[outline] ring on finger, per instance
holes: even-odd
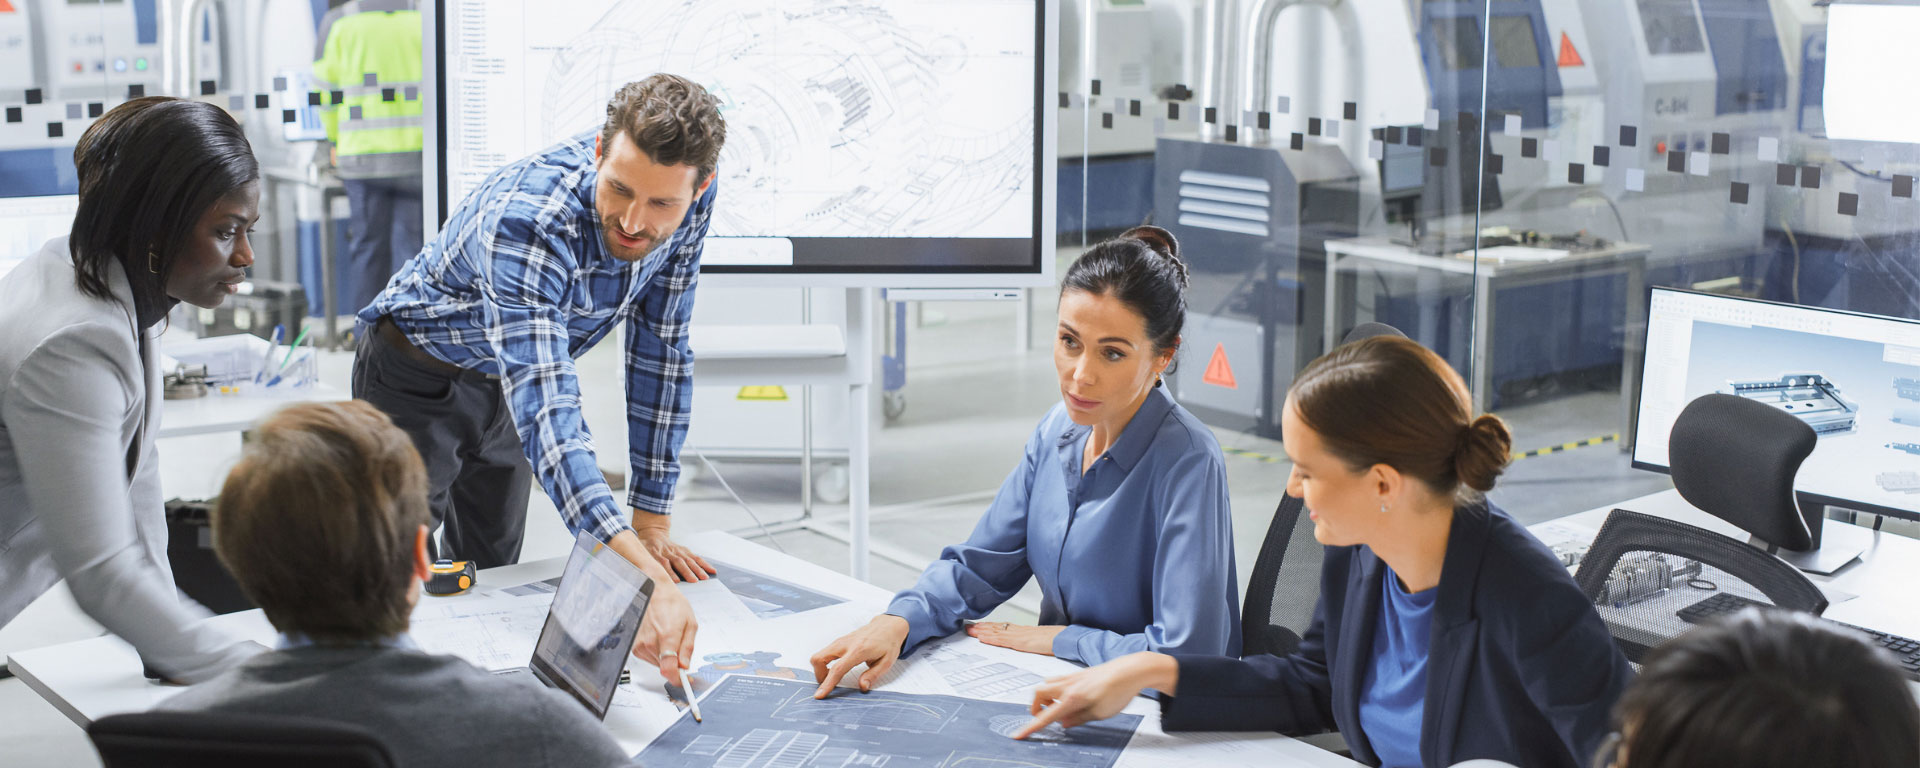
[[[657,654],[661,657],[677,657],[678,655],[677,651],[673,650],[664,650]]]

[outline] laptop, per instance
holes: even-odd
[[[529,676],[548,687],[562,691],[584,705],[597,717],[604,720],[654,589],[653,581],[624,557],[584,531],[578,534],[528,667],[502,670],[495,674],[510,677]]]

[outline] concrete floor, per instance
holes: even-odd
[[[911,329],[906,409],[898,420],[876,427],[872,476],[873,532],[877,550],[895,554],[914,566],[874,558],[870,580],[890,590],[911,585],[921,565],[968,534],[987,500],[1017,461],[1029,431],[1059,396],[1051,363],[1053,296],[1041,296],[1035,302],[1032,352],[1013,355],[1016,303],[957,303],[928,305],[926,325]],[[1529,524],[1671,487],[1664,476],[1632,470],[1615,445],[1605,445],[1519,461],[1504,476],[1491,498]],[[0,761],[15,768],[98,765],[83,733],[17,680],[0,680]],[[1502,413],[1513,427],[1519,451],[1615,432],[1618,395],[1594,392],[1516,407]],[[1228,468],[1242,586],[1287,479],[1286,463],[1230,454]],[[164,482],[170,495],[210,496],[239,448],[236,435],[167,440],[161,444]],[[765,522],[799,517],[800,473],[796,463],[719,462],[720,471]],[[619,346],[605,343],[580,362],[588,421],[600,446],[625,445]],[[57,589],[0,632],[0,653],[91,636],[100,630],[75,608],[63,589]],[[695,472],[681,487],[674,524],[682,532],[716,529],[745,531],[755,523],[707,472]],[[525,559],[562,556],[571,540],[544,494],[536,490],[531,498]],[[774,535],[773,541],[793,555],[846,572],[847,547],[836,539],[805,530]],[[1280,458],[1279,443],[1246,434],[1220,432],[1221,446]],[[1031,587],[994,617],[1031,623],[1038,590]],[[344,390],[350,360],[342,353],[324,361],[322,377]],[[844,514],[844,506],[818,504],[814,515],[827,521]]]

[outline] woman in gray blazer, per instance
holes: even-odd
[[[173,680],[192,681],[208,678],[259,649],[199,622],[207,614],[175,591],[168,561],[154,438],[161,398],[154,348],[162,319],[177,302],[213,308],[237,290],[254,258],[247,237],[258,216],[258,166],[239,125],[225,111],[206,103],[154,97],[132,100],[111,110],[85,131],[74,150],[80,200],[70,236],[53,240],[0,280],[0,419],[0,625],[6,624],[57,581],[66,579],[77,602],[96,621],[135,646],[151,669]]]

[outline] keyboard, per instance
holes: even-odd
[[[1899,665],[1910,679],[1920,681],[1920,641],[1904,637],[1826,619],[1820,619],[1831,624],[1865,634],[1871,641],[1893,653]],[[1735,595],[1724,593],[1717,593],[1675,612],[1677,617],[1688,623],[1700,623],[1721,615],[1733,613],[1748,607],[1770,609],[1775,606],[1755,602]]]

